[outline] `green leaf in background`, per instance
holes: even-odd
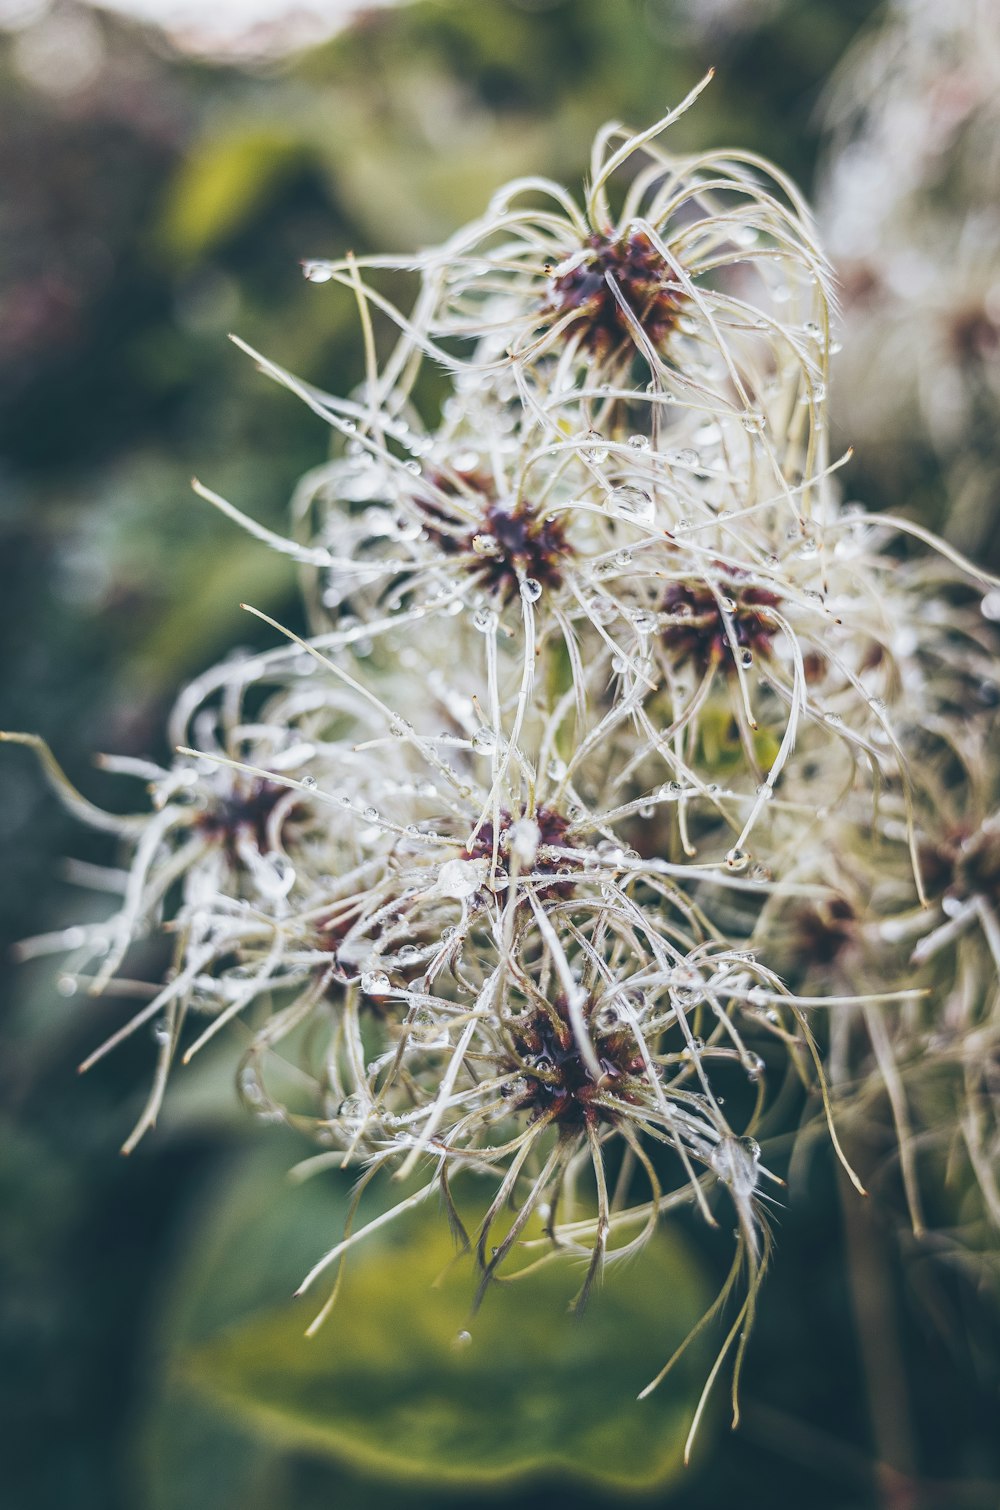
[[[161,233],[167,252],[191,261],[203,256],[238,231],[270,194],[276,182],[287,179],[298,163],[307,159],[307,150],[300,135],[273,123],[254,128],[244,121],[231,124],[226,135],[206,138],[183,163],[169,187],[163,212]]]
[[[512,1283],[494,1287],[473,1321],[467,1316],[475,1282],[470,1259],[457,1261],[443,1216],[432,1211],[409,1220],[401,1241],[356,1254],[335,1310],[314,1339],[302,1335],[317,1306],[310,1301],[261,1312],[190,1350],[181,1367],[196,1390],[255,1430],[292,1448],[312,1450],[379,1477],[455,1486],[485,1486],[552,1475],[632,1492],[664,1485],[681,1471],[683,1443],[706,1368],[705,1355],[693,1356],[647,1401],[635,1396],[705,1310],[706,1297],[700,1276],[674,1234],[663,1230],[635,1263],[611,1272],[583,1318],[570,1317],[566,1306],[580,1280],[579,1266],[561,1260]]]
[[[233,539],[225,541],[224,548],[205,552],[210,558],[183,598],[168,607],[150,633],[134,645],[127,666],[142,685],[171,687],[186,668],[199,663],[199,651],[202,646],[222,644],[245,633],[246,616],[239,606],[244,600],[272,610],[279,609],[289,598],[295,573],[287,558],[235,533]]]

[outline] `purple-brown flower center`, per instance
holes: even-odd
[[[988,821],[975,830],[960,829],[936,840],[925,841],[920,848],[921,872],[925,887],[931,896],[946,896],[961,902],[978,895],[995,908],[1000,908],[1000,824]]]
[[[645,1065],[635,1037],[625,1022],[614,1022],[604,1028],[598,1027],[591,1003],[583,1011],[601,1073],[597,1080],[583,1057],[571,1027],[565,998],[558,998],[547,1007],[535,1010],[525,1021],[517,1023],[513,1041],[526,1088],[520,1093],[518,1105],[532,1108],[537,1115],[549,1115],[563,1127],[581,1127],[584,1123],[613,1122],[617,1115],[613,1108],[600,1103],[611,1092],[617,1100],[636,1100],[635,1078],[644,1074]]]
[[[268,831],[272,815],[279,801],[287,796],[288,788],[270,781],[254,780],[243,790],[235,790],[226,795],[217,797],[195,820],[196,826],[208,839],[222,846],[233,865],[240,865],[239,843],[242,838],[249,839],[262,854],[272,847]]]
[[[635,342],[635,332],[625,306],[656,350],[661,352],[676,326],[684,306],[684,292],[671,269],[645,232],[635,230],[619,235],[592,234],[587,243],[585,255],[579,256],[567,270],[552,275],[543,314],[547,324],[569,318],[564,332],[601,358],[615,351],[627,339]]]
[[[755,656],[768,653],[778,626],[768,610],[776,609],[780,602],[779,596],[764,588],[731,581],[719,583],[715,592],[703,580],[671,582],[665,594],[661,611],[669,618],[662,630],[663,641],[677,666],[690,661],[701,675],[714,666],[734,671],[737,654],[742,663],[749,664]]]
[[[568,849],[565,839],[571,823],[565,816],[549,808],[541,807],[535,811],[533,820],[538,827],[538,850],[530,866],[521,866],[521,872],[533,875],[556,875],[560,878],[544,888],[548,894],[572,895],[573,881],[565,877],[564,872],[579,868],[581,862],[569,854],[559,853]],[[479,829],[472,843],[462,851],[462,858],[468,860],[493,859],[496,836],[493,821],[485,821]],[[509,874],[511,833],[514,821],[511,814],[505,810],[500,815],[499,834],[496,846],[498,868],[505,875]]]
[[[804,965],[833,964],[856,937],[858,921],[854,908],[847,898],[836,895],[802,909],[796,916],[796,951]]]
[[[562,520],[539,514],[527,500],[520,500],[510,509],[495,497],[491,481],[480,473],[458,474],[466,487],[481,495],[482,516],[470,531],[466,520],[451,520],[441,503],[422,503],[425,532],[445,554],[475,555],[475,565],[470,568],[480,584],[504,605],[519,594],[522,580],[534,580],[544,589],[558,588],[562,583],[564,562],[572,553]],[[457,502],[461,495],[442,478],[434,478],[438,491],[453,492]]]

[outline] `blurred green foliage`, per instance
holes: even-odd
[[[817,149],[816,97],[871,7],[871,0],[808,0],[706,11],[680,0],[419,0],[363,17],[352,31],[293,61],[245,70],[172,57],[137,28],[101,17],[101,69],[77,91],[40,88],[17,71],[15,39],[0,44],[0,608],[5,636],[0,725],[42,732],[89,795],[115,806],[138,798],[90,766],[95,749],[163,756],[162,715],[178,682],[259,634],[237,605],[243,598],[296,623],[293,568],[241,536],[189,493],[192,473],[266,523],[279,526],[295,479],[325,456],[327,439],[306,409],[267,383],[225,339],[230,329],[310,381],[346,393],[362,376],[354,311],[346,295],[302,281],[298,260],[350,248],[406,250],[448,233],[504,179],[527,170],[579,180],[595,125],[610,116],[644,123],[673,103],[713,64],[718,80],[674,134],[679,147],[731,142],[766,153],[809,187]],[[0,1073],[2,1423],[6,1501],[20,1510],[183,1510],[193,1505],[291,1510],[479,1502],[458,1488],[385,1487],[362,1472],[389,1423],[351,1413],[352,1378],[323,1364],[374,1349],[413,1371],[396,1382],[407,1391],[424,1363],[407,1318],[450,1338],[457,1326],[451,1293],[426,1290],[444,1255],[419,1228],[395,1289],[388,1250],[355,1275],[355,1302],[322,1343],[298,1344],[284,1327],[205,1340],[284,1295],[338,1229],[346,1193],[333,1182],[289,1196],[280,1175],[303,1149],[219,1106],[217,1061],[188,1071],[165,1122],[127,1165],[114,1160],[152,1064],[152,1045],[135,1041],[81,1082],[72,1067],[130,1008],[57,996],[53,964],[44,961],[8,978]],[[681,1374],[649,1402],[650,1439],[636,1437],[632,1398],[695,1303],[691,1261],[664,1238],[643,1270],[624,1270],[573,1332],[549,1286],[493,1297],[476,1323],[477,1347],[438,1372],[456,1414],[467,1395],[481,1430],[520,1422],[535,1446],[512,1448],[508,1472],[534,1455],[550,1464],[544,1483],[513,1488],[497,1504],[608,1506],[621,1498],[614,1486],[672,1475],[697,1373]],[[820,1509],[881,1503],[854,1343],[834,1174],[818,1153],[779,1230],[780,1258],[749,1358],[744,1426],[656,1495],[693,1510],[727,1504],[771,1510],[776,1497]],[[896,1503],[994,1504],[972,1484],[999,1472],[995,1434],[996,1346],[962,1275],[901,1268],[893,1247],[875,1230],[870,1260],[889,1285],[911,1382],[915,1472],[965,1479],[964,1495]],[[11,938],[77,920],[82,903],[61,875],[61,855],[110,860],[112,852],[65,821],[20,750],[4,760],[0,905]],[[195,1339],[201,1390],[242,1402],[237,1426],[180,1382],[178,1358]],[[725,1248],[702,1232],[688,1236],[707,1285],[722,1281]],[[606,1460],[603,1487],[569,1485],[553,1466],[571,1454],[578,1476]],[[258,1425],[278,1408],[300,1422],[278,1445]],[[616,1438],[605,1460],[593,1411]],[[353,1467],[334,1467],[350,1425]],[[398,1469],[419,1450],[396,1435]],[[331,1421],[316,1456],[316,1409]],[[498,1445],[478,1437],[500,1475]],[[261,1346],[283,1366],[261,1370]]]
[[[346,1215],[345,1186],[320,1179],[300,1188],[276,1185],[276,1162],[257,1151],[224,1169],[190,1236],[162,1329],[171,1383],[148,1438],[146,1465],[156,1507],[183,1506],[166,1466],[178,1456],[175,1434],[189,1418],[192,1389],[202,1402],[202,1427],[214,1404],[260,1443],[302,1449],[398,1484],[490,1487],[536,1479],[632,1490],[655,1487],[678,1476],[691,1399],[712,1359],[703,1346],[684,1359],[674,1384],[641,1403],[635,1398],[711,1301],[704,1282],[676,1235],[662,1233],[637,1263],[612,1275],[584,1322],[566,1310],[580,1279],[577,1264],[552,1264],[522,1282],[494,1286],[474,1320],[468,1317],[476,1280],[471,1260],[459,1254],[439,1210],[414,1212],[399,1229],[374,1236],[349,1258],[338,1302],[318,1336],[306,1342],[303,1331],[327,1295],[332,1274],[308,1298],[276,1307],[339,1232]],[[378,1212],[368,1200],[358,1222]],[[461,1196],[476,1199],[473,1184]]]

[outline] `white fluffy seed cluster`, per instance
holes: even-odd
[[[917,457],[917,471],[938,468],[945,486],[949,532],[983,554],[989,552],[1000,466],[996,418],[1000,395],[1000,215],[995,188],[1000,172],[1000,14],[991,0],[955,0],[946,7],[923,0],[890,0],[843,60],[827,102],[827,142],[818,205],[826,247],[838,270],[843,302],[842,351],[833,410],[887,488],[901,458]]]
[[[445,246],[414,259],[367,258],[305,264],[312,282],[347,289],[357,303],[367,357],[366,381],[346,399],[303,383],[255,352],[260,367],[309,405],[334,431],[334,459],[302,481],[288,538],[271,535],[206,487],[198,490],[248,530],[302,562],[309,636],[275,629],[274,649],[218,665],[181,693],[169,734],[179,753],[170,770],[122,760],[117,767],[149,784],[153,811],[126,820],[104,816],[68,788],[46,749],[41,758],[80,816],[120,833],[131,854],[121,907],[108,919],[28,946],[69,949],[65,988],[108,989],[139,939],[166,926],[174,965],[97,1057],[146,1023],[154,1027],[158,1068],[131,1146],[154,1121],[171,1068],[223,1033],[237,1048],[241,1096],[258,1115],[295,1124],[324,1145],[315,1163],[420,1177],[395,1212],[438,1194],[479,1261],[480,1299],[494,1275],[553,1245],[588,1260],[579,1305],[606,1264],[636,1251],[666,1212],[692,1203],[714,1225],[720,1200],[735,1206],[737,1251],[724,1294],[749,1275],[726,1346],[741,1350],[768,1252],[766,1137],[794,1130],[810,1100],[871,1112],[888,1099],[915,1225],[922,1223],[915,1129],[927,1067],[950,1084],[929,1099],[960,1106],[925,1135],[962,1145],[997,1222],[995,1086],[1000,845],[989,772],[997,700],[996,643],[981,577],[910,524],[840,506],[825,426],[831,290],[805,205],[774,168],[736,153],[673,156],[660,142],[678,111],[637,137],[612,124],[597,135],[585,200],[537,178],[512,184]],[[486,1216],[467,1234],[462,1194],[486,1187]],[[321,1257],[305,1284],[332,1270],[364,1226]],[[417,286],[406,314],[389,298],[405,271]]]

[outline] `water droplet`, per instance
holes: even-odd
[[[635,609],[630,616],[631,623],[637,634],[644,636],[652,635],[658,628],[658,616],[654,612],[643,609]]]
[[[602,436],[597,432],[591,432],[585,454],[589,461],[595,465],[601,465],[608,460],[609,450]]]
[[[534,603],[538,601],[541,596],[543,591],[541,583],[536,578],[525,578],[520,585],[520,594],[522,599],[529,603]]]
[[[496,537],[490,533],[478,533],[473,536],[472,545],[473,552],[481,556],[495,558],[501,554],[501,547]]]
[[[306,789],[312,790],[317,787],[317,781],[315,777],[310,775],[307,775],[301,778],[301,786]]]
[[[755,411],[745,411],[741,417],[741,422],[744,429],[748,434],[755,435],[762,433],[765,427],[765,417],[762,413]]]
[[[598,624],[605,625],[613,621],[618,615],[618,607],[612,599],[604,596],[595,596],[589,600],[588,609],[591,618]]]
[[[672,464],[687,468],[699,467],[701,460],[699,453],[692,448],[682,448],[668,453],[667,460]]]
[[[380,996],[388,994],[392,988],[388,975],[382,971],[368,971],[361,974],[361,988],[367,995]]]
[[[623,516],[643,522],[651,522],[655,516],[655,504],[649,493],[642,489],[629,485],[623,485],[612,490],[607,499],[607,507]]]
[[[238,1074],[238,1089],[243,1098],[251,1105],[261,1105],[266,1098],[258,1076],[257,1070],[251,1065],[246,1065]]]
[[[735,873],[739,873],[745,870],[750,862],[750,856],[748,852],[738,847],[734,847],[725,855],[725,864],[728,870]]]
[[[378,809],[373,806],[366,806],[363,811],[363,815],[366,820],[370,822],[376,822],[379,817]]]
[[[468,1347],[472,1341],[471,1333],[467,1330],[462,1329],[458,1332],[453,1341],[453,1347],[458,1350],[462,1350]]]
[[[418,519],[407,514],[400,510],[392,516],[392,528],[394,536],[401,541],[412,541],[419,537],[422,527]]]
[[[473,614],[472,621],[475,628],[482,633],[491,633],[496,629],[498,621],[496,612],[490,608],[480,607]]]
[[[692,968],[681,966],[674,970],[670,978],[669,989],[671,995],[679,1006],[688,1007],[701,1000],[704,993],[704,982],[698,971]],[[696,1050],[704,1047],[700,1040],[695,1039],[694,1043]]]
[[[992,591],[984,596],[981,603],[981,612],[984,617],[992,622],[1000,622],[1000,591]]]
[[[471,744],[474,751],[481,754],[491,753],[496,747],[496,734],[491,728],[479,728],[472,736]]]
[[[735,1194],[749,1196],[757,1186],[760,1147],[752,1137],[723,1136],[712,1150],[710,1157],[711,1167],[721,1182],[733,1188]]]
[[[313,260],[303,262],[302,267],[303,275],[308,281],[319,284],[331,281],[333,276],[333,271],[329,264],[323,261]]]
[[[633,434],[628,438],[627,445],[635,451],[644,452],[651,450],[651,442],[646,436],[639,434]]]
[[[261,892],[276,899],[286,897],[291,890],[296,880],[296,871],[288,857],[279,852],[273,852],[261,857],[254,868],[254,878]]]
[[[471,860],[453,859],[443,863],[439,870],[436,890],[440,895],[462,901],[474,895],[483,883],[488,864],[486,859]]]
[[[515,855],[523,869],[534,865],[541,839],[541,831],[537,822],[533,819],[524,816],[509,828],[511,854]]]
[[[740,663],[743,668],[747,669],[753,666],[754,659],[753,652],[750,648],[745,648],[741,651],[740,658]]]

